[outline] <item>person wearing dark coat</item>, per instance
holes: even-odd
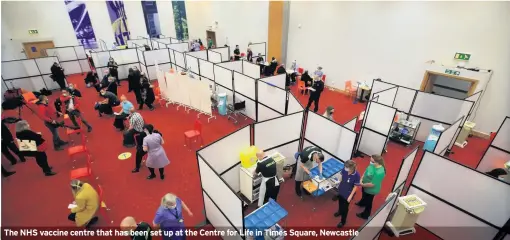
[[[51,70],[52,75],[53,79],[59,86],[61,90],[66,88],[66,82],[65,78],[64,69],[56,62],[55,61],[50,70]]]
[[[15,144],[13,136],[6,124],[6,120],[2,119],[1,122],[1,151],[4,156],[11,162],[11,165],[15,165],[17,162],[16,158],[14,157],[12,153],[13,153],[18,157],[20,162],[24,162],[26,161],[22,154],[20,152],[17,145]]]
[[[319,107],[319,102],[320,96],[324,88],[324,82],[322,81],[318,78],[316,78],[310,88],[310,95],[309,100],[307,105],[306,110],[310,110],[309,109],[313,101],[314,105],[314,110],[312,110],[316,113],[318,111]]]
[[[140,110],[143,109],[143,105],[144,104],[148,106],[151,111],[154,110],[153,103],[155,100],[155,95],[152,86],[147,78],[143,72],[142,75],[142,92],[143,104],[142,103],[139,108]]]
[[[133,91],[135,95],[136,99],[136,102],[140,105],[144,104],[143,103],[142,97],[141,94],[141,84],[140,77],[141,79],[140,72],[131,68],[129,69],[128,82],[128,92],[129,92]]]
[[[247,61],[252,62],[253,60],[253,53],[251,49],[249,47],[247,50]]]
[[[98,82],[98,78],[99,80],[97,73],[90,71],[87,74],[86,78],[84,79],[85,81],[86,86],[89,87],[96,85]]]
[[[111,92],[117,96],[118,96],[117,89],[117,83],[115,82],[115,78],[113,77],[109,77],[108,80],[109,83],[106,88],[107,88],[107,91]]]
[[[305,71],[302,75],[300,80],[305,82],[305,88],[306,86],[305,90],[301,90],[301,93],[307,95],[308,95],[309,91],[308,87],[310,87],[312,82],[312,79],[308,73],[308,71]]]
[[[107,65],[107,66],[109,69],[110,75],[115,78],[116,81],[118,86],[120,86],[120,80],[118,76],[118,65],[113,58],[110,57],[109,61]]]

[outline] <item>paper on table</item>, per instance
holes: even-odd
[[[71,209],[77,207],[77,205],[76,205],[72,203],[68,205],[68,209]]]

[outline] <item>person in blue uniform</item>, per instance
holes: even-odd
[[[333,215],[336,217],[341,217],[340,221],[337,225],[338,229],[345,225],[349,208],[349,204],[352,200],[357,190],[357,188],[360,184],[360,174],[356,170],[356,164],[353,160],[349,160],[345,162],[344,167],[341,171],[341,181],[338,187],[338,211]]]

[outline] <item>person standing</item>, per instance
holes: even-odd
[[[209,49],[211,49],[213,46],[213,42],[211,38],[208,38],[207,42],[208,48]]]
[[[107,91],[111,92],[116,95],[118,96],[118,91],[117,93],[118,86],[116,82],[115,83],[115,78],[113,77],[109,77],[108,80],[108,84],[106,88]]]
[[[315,78],[312,86],[308,88],[311,91],[307,106],[306,105],[306,110],[308,111],[313,101],[314,105],[314,110],[312,110],[316,113],[318,111],[319,107],[319,101],[321,94],[324,89],[324,84],[319,78]]]
[[[192,218],[193,214],[185,203],[179,198],[175,195],[171,193],[166,193],[161,200],[161,204],[156,213],[153,223],[156,229],[160,228],[164,232],[163,239],[168,240],[184,240],[186,236],[176,236],[175,232],[181,231],[185,232],[184,230],[185,228],[183,216],[183,209]],[[170,233],[170,237],[166,234],[164,233]]]
[[[112,57],[110,57],[107,66],[112,77],[114,77],[114,81],[116,81],[119,87],[120,85],[120,79],[118,77],[118,65]]]
[[[142,117],[139,113],[135,111],[135,108],[131,108],[130,111],[129,121],[130,125],[129,129],[124,133],[123,138],[124,138],[123,143],[124,146],[130,148],[128,147],[132,147],[135,145],[134,140],[134,136],[136,133],[140,133],[144,131],[144,121]]]
[[[132,171],[132,173],[136,173],[140,171],[142,161],[143,157],[147,154],[147,152],[143,150],[143,142],[144,138],[148,135],[144,132],[141,132],[134,135],[136,144],[135,163],[135,167]]]
[[[260,73],[261,75],[263,74],[265,65],[263,57],[262,58],[261,53],[258,53],[258,56],[256,60],[256,64],[259,65],[260,69]]]
[[[77,227],[85,226],[87,228],[94,224],[98,221],[98,217],[95,216],[101,204],[99,201],[99,196],[97,192],[90,184],[82,182],[80,180],[74,179],[71,182],[71,187],[72,193],[74,197],[74,207],[70,209],[71,211],[68,217],[69,220],[75,222]]]
[[[84,119],[82,114],[80,110],[79,109],[80,105],[79,98],[74,96],[69,93],[67,89],[63,89],[62,94],[59,98],[59,99],[61,103],[61,113],[67,113],[74,126],[78,128],[81,126],[77,123],[76,118],[78,117],[81,121],[87,128],[87,131],[90,132],[92,131],[92,128],[90,124]]]
[[[77,89],[76,88],[74,84],[73,83],[69,83],[71,84],[68,84],[68,88],[67,89],[68,93],[72,96],[81,98],[82,96],[81,92]]]
[[[251,63],[253,59],[253,53],[251,49],[252,48],[248,48],[247,51],[247,61],[249,61]]]
[[[153,88],[148,79],[145,75],[146,74],[142,73],[142,85],[141,83],[142,89],[142,96],[143,102],[140,106],[139,108],[140,110],[143,109],[143,104],[147,105],[149,107],[150,111],[153,111],[154,109],[153,104],[155,100],[155,94]]]
[[[324,160],[324,156],[319,148],[314,146],[309,146],[305,148],[298,154],[300,161],[297,162],[295,178],[295,191],[298,197],[302,197],[302,183],[310,178],[310,170],[313,166],[313,162],[317,163],[319,167],[319,173],[322,177],[322,163]]]
[[[18,140],[18,143],[21,154],[25,157],[35,157],[36,162],[46,176],[52,176],[56,174],[52,171],[52,167],[49,166],[47,156],[45,152],[47,147],[45,141],[40,133],[33,132],[30,127],[27,121],[23,120],[16,123],[16,136]]]
[[[241,54],[240,56],[240,52],[239,45],[236,45],[234,52],[234,60],[236,61],[240,60]]]
[[[323,74],[322,67],[319,66],[315,72],[314,73],[314,79],[317,79],[322,80]]]
[[[133,217],[129,216],[124,218],[121,222],[120,227],[122,231],[134,231],[135,233],[139,233],[139,235],[134,234],[129,237],[133,240],[152,240],[151,229],[151,227],[149,223],[143,222],[137,223],[135,219]]]
[[[51,70],[52,76],[54,81],[56,81],[59,86],[61,90],[66,88],[66,82],[65,78],[64,69],[56,62],[55,61],[50,70]]]
[[[49,129],[52,134],[53,140],[54,149],[57,151],[62,150],[62,146],[63,146],[69,143],[64,141],[59,137],[58,133],[57,112],[55,108],[51,106],[48,105],[48,100],[47,96],[43,95],[41,95],[40,97],[39,95],[39,100],[36,104],[38,105],[38,111],[40,116],[44,121],[45,126]],[[60,113],[61,115],[64,113]]]
[[[328,106],[326,109],[325,113],[322,115],[325,117],[333,121],[334,121],[333,116],[335,110],[333,106]]]
[[[129,92],[133,91],[135,95],[136,99],[136,101],[139,105],[139,108],[143,107],[143,102],[141,92],[142,85],[141,84],[141,76],[139,72],[131,68],[129,68],[128,81],[128,92]]]
[[[349,204],[352,200],[356,192],[357,187],[360,183],[360,174],[356,170],[356,164],[353,160],[349,160],[345,162],[344,169],[341,170],[341,181],[338,187],[338,211],[333,215],[336,217],[341,217],[341,219],[337,226],[339,229],[345,225],[348,213],[349,208]]]
[[[14,142],[14,139],[9,129],[6,125],[4,119],[2,119],[1,122],[1,151],[4,156],[11,162],[11,165],[15,165],[17,162],[16,158],[12,155],[11,151],[18,156],[18,157],[21,162],[25,162],[26,160],[25,159]],[[2,173],[4,173],[3,168]]]
[[[254,177],[260,173],[262,176],[262,181],[260,187],[258,203],[258,208],[269,201],[269,197],[276,201],[280,189],[279,182],[277,175],[277,165],[274,159],[270,157],[265,155],[265,154],[262,150],[256,154],[258,160],[257,163],[256,168],[254,171]]]
[[[162,146],[164,143],[161,133],[155,131],[153,125],[149,124],[144,126],[144,131],[146,136],[143,140],[143,151],[147,152],[148,156],[146,161],[146,165],[150,171],[150,175],[146,179],[152,179],[156,177],[154,170],[157,168],[159,169],[160,177],[163,181],[164,177],[164,167],[168,165],[170,162],[167,157],[165,151]]]
[[[385,165],[383,157],[379,155],[372,155],[370,161],[370,165],[366,169],[363,175],[361,185],[363,190],[361,200],[355,204],[361,207],[365,207],[364,211],[355,215],[363,219],[368,219],[371,213],[373,201],[373,198],[380,192],[383,179],[384,179],[386,171],[385,170]]]

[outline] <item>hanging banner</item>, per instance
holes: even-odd
[[[98,45],[92,26],[89,15],[84,2],[82,1],[77,1],[71,0],[69,1],[65,1],[69,16],[71,21],[77,38],[80,45],[82,45],[87,49],[97,49]]]
[[[143,11],[144,15],[147,32],[148,35],[152,38],[158,38],[160,34],[161,36],[161,31],[156,1],[141,1]]]
[[[187,19],[186,14],[185,1],[172,1],[174,20],[176,32],[176,35],[177,39],[182,40],[188,40],[188,30]]]
[[[124,5],[123,1],[106,1],[108,11],[112,25],[112,28],[114,33],[116,44],[120,46],[126,45],[128,40],[130,39],[130,34],[128,26],[127,17],[124,9]]]

